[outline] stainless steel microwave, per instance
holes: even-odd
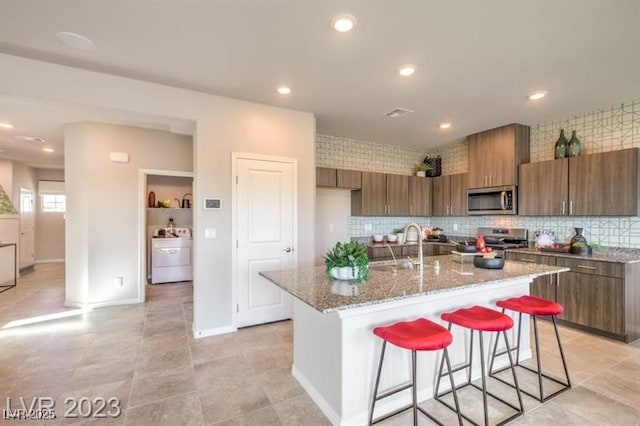
[[[517,212],[517,190],[516,186],[504,186],[500,187],[473,189],[468,189],[468,215],[515,215]]]

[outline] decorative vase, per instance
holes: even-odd
[[[581,144],[579,140],[576,135],[576,131],[574,130],[573,129],[571,138],[569,141],[567,145],[566,153],[567,157],[572,157],[579,156],[581,153]]]
[[[570,252],[574,254],[583,255],[592,255],[592,248],[588,246],[588,243],[586,239],[582,234],[583,232],[583,228],[576,227],[575,230],[576,234],[571,238],[570,243]],[[579,243],[581,243],[579,247],[574,246]]]
[[[560,135],[555,145],[554,156],[555,159],[559,159],[564,158],[567,156],[567,146],[568,142],[564,134],[564,129],[560,129]]]

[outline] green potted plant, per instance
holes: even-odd
[[[397,236],[397,241],[401,243],[404,239],[404,228],[395,228],[391,231]]]
[[[591,256],[594,249],[597,251],[604,251],[604,249],[599,243],[593,242],[589,243],[582,241],[578,241],[571,244],[570,251],[571,253],[583,256]]]
[[[416,174],[416,176],[422,177],[426,177],[426,172],[430,170],[431,168],[432,167],[428,164],[423,162],[422,163],[418,163],[414,165],[414,171]]]
[[[359,280],[368,278],[368,265],[367,246],[361,242],[355,241],[350,242],[337,242],[334,247],[323,256],[325,260],[326,271],[331,277],[341,280]]]

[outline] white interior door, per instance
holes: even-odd
[[[294,268],[296,263],[295,244],[296,207],[295,202],[295,169],[293,161],[283,161],[243,158],[236,158],[235,170],[237,175],[236,188],[236,234],[237,242],[236,265],[238,312],[238,326],[241,327],[291,318],[292,312],[291,296],[286,293],[259,275],[260,271],[287,269]]]
[[[34,210],[35,206],[34,199],[34,193],[32,189],[20,188],[20,230],[19,253],[19,267],[22,268],[33,265],[35,262],[34,245]]]

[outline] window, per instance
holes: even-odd
[[[66,195],[60,194],[42,194],[42,212],[57,212],[62,213],[66,212]]]
[[[45,212],[66,213],[66,197],[65,193],[64,182],[58,181],[41,181],[39,183],[39,191],[42,202],[42,211]]]

